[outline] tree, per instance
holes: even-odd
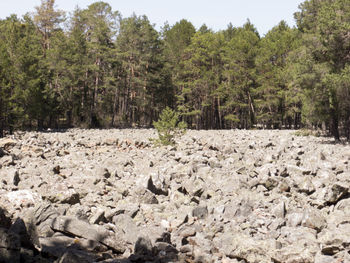
[[[287,70],[288,60],[289,55],[297,46],[299,34],[297,30],[289,28],[285,21],[281,21],[279,25],[270,30],[265,37],[261,39],[259,46],[259,51],[256,60],[256,66],[258,71],[257,78],[258,86],[254,92],[256,111],[256,115],[257,121],[268,127],[276,126],[279,127],[288,124],[290,128],[292,123],[297,126],[300,119],[301,105],[301,99],[296,95],[301,93],[295,90],[295,85],[289,85]]]
[[[221,55],[224,42],[223,34],[209,31],[205,33],[197,32],[193,37],[191,43],[185,50],[185,58],[181,65],[183,68],[178,82],[182,88],[178,96],[178,110],[190,125],[198,129],[207,128],[205,129],[214,128],[220,126],[221,120],[221,116],[218,108],[220,104],[218,96],[215,93],[220,84],[222,72],[222,59]]]
[[[36,7],[35,6],[36,12],[34,15],[34,22],[42,36],[42,46],[45,51],[50,49],[50,38],[55,30],[59,29],[59,25],[64,21],[64,12],[60,10],[55,10],[55,0],[41,0],[41,5]]]
[[[161,113],[157,122],[153,122],[153,124],[157,131],[158,135],[158,140],[154,140],[159,144],[166,145],[174,145],[175,143],[175,138],[179,137],[180,135],[184,134],[186,127],[186,123],[182,122],[179,121],[179,113],[173,110],[168,107],[166,107]]]
[[[184,19],[182,19],[171,27],[168,25],[165,26],[162,33],[164,41],[164,55],[166,59],[165,70],[168,71],[171,77],[171,82],[172,88],[170,96],[171,96],[171,100],[169,105],[175,106],[176,95],[180,94],[181,90],[183,90],[183,84],[181,78],[183,67],[182,63],[186,58],[186,49],[191,43],[192,38],[196,32],[196,30],[192,23]]]
[[[80,49],[76,45],[82,44],[82,50],[77,54],[85,53],[85,58],[83,62],[76,55],[73,59],[83,66],[84,70],[84,81],[80,79],[79,86],[83,84],[83,94],[82,103],[84,103],[84,109],[85,113],[82,116],[89,127],[97,127],[102,125],[106,126],[104,115],[112,110],[109,107],[107,110],[102,102],[111,95],[110,93],[113,89],[111,77],[111,64],[113,64],[115,47],[114,43],[119,27],[120,16],[117,11],[113,11],[110,5],[104,2],[97,2],[88,6],[88,8],[83,10],[78,10],[74,13],[73,24],[71,31],[71,40],[75,44],[74,49]],[[75,68],[74,71],[79,73],[79,69]]]
[[[328,123],[332,134],[336,140],[340,140],[339,126],[340,122],[348,122],[342,118],[347,115],[348,109],[342,109],[340,106],[344,98],[339,95],[344,93],[343,78],[350,61],[350,40],[349,36],[350,24],[350,6],[347,0],[334,0],[330,1],[322,0],[309,0],[300,6],[301,10],[295,15],[299,29],[303,32],[304,48],[303,56],[300,56],[298,62],[300,66],[299,78],[304,87],[307,102],[304,106],[305,111],[308,112],[310,117],[322,118]],[[320,111],[316,105],[322,106]],[[309,72],[311,68],[313,72]]]
[[[47,93],[45,89],[46,77],[46,67],[39,61],[43,58],[43,53],[40,44],[40,37],[33,22],[29,16],[26,16],[21,20],[15,16],[11,16],[1,23],[0,33],[3,37],[0,45],[2,48],[1,71],[3,76],[2,83],[2,90],[5,94],[4,103],[3,119],[10,131],[17,126],[24,126],[27,120],[31,126],[32,120],[36,120],[36,124],[40,129],[49,109],[47,102]]]
[[[248,21],[243,27],[237,28],[229,42],[227,42],[224,52],[224,62],[223,81],[221,86],[218,91],[223,99],[223,103],[221,107],[225,120],[230,123],[229,127],[251,128],[255,121],[255,108],[253,99],[253,92],[257,85],[257,81],[255,59],[257,55],[260,38],[254,26]]]
[[[159,110],[164,107],[168,100],[167,95],[169,87],[168,82],[169,78],[164,70],[164,66],[165,60],[163,54],[163,44],[158,33],[153,27],[146,16],[138,17],[134,15],[129,18],[123,19],[120,28],[120,33],[116,42],[118,59],[122,64],[122,70],[119,82],[122,88],[119,92],[120,102],[120,114],[125,122],[140,125],[145,125],[149,126],[157,115]]]

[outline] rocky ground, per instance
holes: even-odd
[[[176,147],[153,147],[148,138],[156,138],[155,130],[73,130],[60,133],[51,132],[43,133],[31,132],[18,134],[0,140],[0,262],[124,262],[248,262],[252,263],[269,262],[281,263],[312,262],[322,263],[341,262],[350,262],[350,146],[333,143],[330,138],[296,136],[293,131],[188,131],[178,142]]]

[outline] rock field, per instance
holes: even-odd
[[[72,129],[65,132],[23,132],[0,140],[0,262],[55,262],[59,263],[112,262],[128,263],[137,262],[204,262],[295,263],[302,262],[331,263],[350,262],[350,145],[334,144],[330,138],[296,136],[293,131],[250,131],[236,130],[214,131],[189,131],[179,140],[176,147],[153,147],[148,138],[156,138],[156,132],[150,129],[100,130],[86,130]]]

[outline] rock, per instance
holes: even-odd
[[[244,260],[248,262],[255,263],[266,262],[271,262],[271,257],[269,254],[273,251],[271,242],[267,240],[265,241],[259,240],[255,240],[248,236],[238,233],[233,234],[235,235],[226,235],[219,241],[214,239],[214,242],[219,249],[224,253],[224,255],[230,258],[235,258],[240,260]]]
[[[153,193],[157,195],[163,195],[167,196],[168,194],[168,186],[166,183],[165,179],[160,176],[159,174],[153,174],[153,175],[149,177],[147,184],[147,189]]]
[[[29,210],[23,215],[23,219],[26,225],[27,230],[30,236],[33,243],[35,244],[39,244],[37,240],[39,236],[40,237],[51,237],[54,233],[51,227],[52,221],[60,215],[56,209],[48,202],[40,202],[33,208]]]
[[[309,195],[315,192],[315,187],[312,182],[310,178],[308,177],[300,177],[298,178],[297,187],[299,192],[305,193]]]
[[[192,216],[197,218],[199,219],[203,219],[207,217],[208,215],[208,208],[205,206],[200,206],[195,208],[194,208],[192,212]]]
[[[96,174],[99,177],[105,178],[107,179],[111,177],[111,174],[107,168],[103,168],[101,167],[97,169]]]
[[[178,233],[176,233],[182,237],[186,238],[188,237],[195,236],[196,234],[196,229],[193,227],[185,226],[181,228],[180,228]]]
[[[313,203],[318,206],[323,207],[329,205],[335,204],[340,200],[346,197],[348,197],[347,196],[349,192],[349,188],[348,184],[347,184],[339,182],[325,188],[320,188],[311,196],[313,200],[315,200]]]
[[[16,145],[17,141],[14,140],[10,138],[0,138],[0,148],[7,150],[12,147]]]
[[[310,250],[311,249],[300,247],[302,246],[295,245],[291,245],[284,248],[277,250],[272,258],[274,263],[275,262],[279,262],[292,263],[297,262],[314,263],[314,256],[315,252]]]
[[[13,224],[9,227],[9,232],[16,234],[19,237],[21,246],[23,248],[29,248],[27,249],[35,250],[35,246],[40,247],[39,241],[36,235],[32,236],[33,233],[29,231],[31,231],[30,227],[28,225],[28,230],[25,223],[21,218],[17,218]]]
[[[40,238],[41,250],[42,253],[45,253],[57,258],[59,258],[64,254],[66,253],[69,246],[74,244],[78,240],[61,234],[52,237],[48,237]]]
[[[304,214],[300,212],[293,212],[295,213],[291,213],[287,215],[287,225],[293,227],[295,227],[301,225],[302,222],[304,217]]]
[[[0,158],[6,155],[6,153],[0,146]]]
[[[3,228],[8,229],[11,225],[11,220],[10,216],[7,211],[0,207],[0,227]]]
[[[6,194],[6,197],[11,204],[13,206],[18,208],[23,207],[30,207],[35,205],[37,201],[41,200],[40,199],[39,195],[29,190],[19,190],[17,191],[13,191]]]
[[[336,259],[332,256],[322,255],[321,253],[317,253],[315,257],[315,259],[314,263],[331,263],[336,262]]]
[[[13,183],[15,186],[19,186],[18,185],[20,181],[19,172],[16,170],[13,176]]]
[[[280,203],[273,207],[271,212],[272,212],[273,215],[277,218],[284,218],[286,213],[286,209],[285,204],[282,200]]]
[[[95,210],[89,220],[90,224],[98,224],[102,222],[105,222],[106,224],[107,221],[105,217],[105,211],[103,209],[99,208],[100,209],[96,209],[96,212]]]
[[[277,262],[314,262],[315,255],[319,249],[319,244],[317,239],[316,241],[316,230],[304,227],[282,227],[281,232],[279,239],[282,245],[281,248],[275,249],[272,255],[272,259]]]
[[[350,241],[350,224],[343,224],[336,227],[334,227],[330,229],[325,229],[321,232],[319,234],[318,241],[322,244],[321,249],[322,253],[326,255],[334,255],[347,247]]]
[[[153,248],[154,251],[157,257],[158,258],[163,261],[166,262],[178,262],[178,251],[175,247],[168,243],[162,242],[157,242]]]
[[[5,234],[0,239],[13,235],[21,243],[5,253],[14,253],[14,260],[20,253],[20,261],[33,263],[72,262],[211,262],[315,262],[319,263],[337,261],[350,262],[349,250],[350,222],[350,152],[347,145],[332,144],[327,137],[300,137],[287,130],[237,130],[203,131],[190,130],[178,140],[177,147],[152,147],[148,139],[157,135],[154,129],[125,129],[93,130],[69,129],[59,133],[24,132],[14,135],[12,141],[4,148],[0,147],[0,208],[0,226]]]
[[[60,174],[61,167],[59,165],[55,165],[57,166],[54,166],[52,170],[54,173],[54,174],[58,174],[56,175]]]
[[[43,199],[51,202],[54,203],[68,204],[72,205],[76,204],[80,202],[80,194],[73,188],[64,183],[58,183],[54,186],[55,191],[49,191],[45,193],[43,193]]]
[[[151,255],[153,254],[152,249],[153,249],[152,244],[150,239],[146,237],[139,237],[136,242],[135,244],[134,253],[137,255]]]
[[[124,252],[126,248],[125,241],[123,240],[113,232],[105,230],[104,228],[96,225],[91,225],[85,221],[79,220],[73,217],[65,216],[60,216],[56,218],[52,221],[51,229],[58,231],[71,235],[88,239],[99,242],[117,252],[122,253]]]
[[[327,223],[323,214],[318,209],[309,207],[311,208],[306,209],[304,212],[302,220],[301,225],[307,227],[314,229],[319,232],[325,227],[326,227]]]
[[[124,214],[120,214],[113,217],[112,221],[113,223],[114,224],[123,231],[124,235],[123,236],[124,239],[130,241],[128,242],[134,243],[136,242],[140,233],[140,231],[133,220],[129,215]]]
[[[20,238],[15,234],[10,232],[6,229],[4,228],[0,228],[0,262],[9,263],[13,263],[20,262]]]
[[[70,249],[64,253],[57,261],[57,263],[91,263],[96,262],[96,261],[98,257],[97,257],[92,254],[84,252],[84,251],[72,249]]]
[[[158,204],[159,202],[155,195],[150,191],[147,189],[141,189],[137,191],[138,196],[139,196],[138,200],[142,203],[147,204]]]
[[[140,209],[140,208],[139,204],[131,203],[126,203],[122,201],[115,206],[117,207],[113,209],[108,212],[105,213],[105,218],[106,216],[107,221],[111,222],[113,217],[120,214],[124,214],[128,215],[132,218],[134,218],[138,213]]]

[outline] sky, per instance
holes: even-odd
[[[134,13],[137,15],[146,15],[152,24],[155,24],[155,27],[158,31],[167,21],[171,26],[182,19],[186,19],[191,22],[198,29],[205,23],[207,27],[215,31],[226,29],[228,24],[232,23],[234,27],[242,26],[248,19],[254,24],[261,36],[263,36],[283,19],[291,26],[295,26],[293,15],[298,9],[299,4],[304,0],[170,0],[103,0],[111,5],[114,11],[119,11],[123,17],[128,17]],[[21,16],[28,12],[35,12],[35,6],[40,6],[41,0],[0,0],[0,19],[3,19],[12,14],[16,14]],[[56,7],[67,12],[72,12],[77,5],[83,9],[98,0],[56,0]]]

